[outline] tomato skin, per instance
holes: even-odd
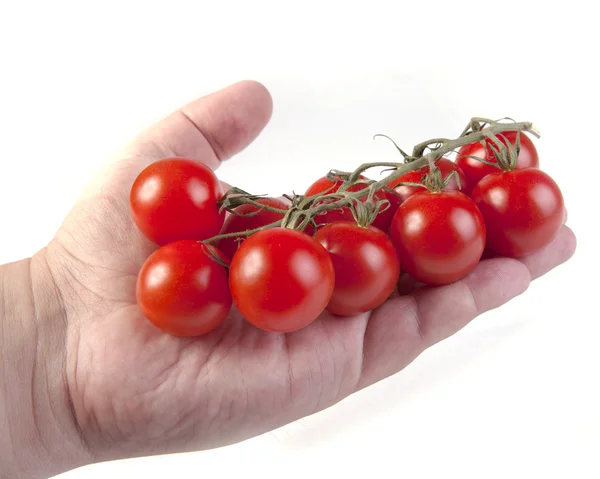
[[[159,245],[163,245],[178,240],[203,240],[218,234],[224,222],[225,212],[219,212],[217,202],[223,195],[222,187],[214,173],[204,164],[183,158],[167,158],[153,163],[144,169],[134,181],[130,194],[130,207],[134,221],[138,227],[147,238]]]
[[[335,285],[333,294],[326,310],[333,314],[341,316],[350,316],[373,310],[384,302],[394,290],[399,279],[400,265],[394,246],[388,236],[378,228],[372,227],[365,228],[349,222],[337,222],[325,226],[317,232],[315,239],[320,242],[328,252],[332,260],[335,272]]]
[[[496,145],[490,138],[485,141],[485,152],[483,145],[479,142],[466,145],[460,148],[457,156],[456,163],[462,170],[469,180],[472,190],[480,180],[489,174],[499,172],[498,168],[487,165],[475,159],[466,157],[471,156],[479,157],[489,162],[497,164],[493,149],[488,145]],[[539,159],[537,151],[531,139],[525,133],[521,132],[520,137],[520,150],[517,162],[516,169],[533,168],[539,168]],[[514,146],[516,145],[517,132],[509,131],[497,135],[498,139],[505,145],[507,140]],[[470,194],[471,190],[465,190],[465,194]]]
[[[239,216],[233,213],[226,219],[220,234],[226,234],[256,229],[283,219],[284,214],[266,210],[250,204],[244,204],[234,209],[237,213],[246,215],[258,211],[258,213],[248,216]],[[224,238],[217,243],[218,248],[231,260],[241,243],[235,238]],[[261,198],[255,201],[261,204],[275,208],[286,210],[290,207],[282,201],[274,198]]]
[[[399,203],[392,198],[382,189],[374,193],[373,202],[389,199],[390,203],[388,208],[378,214],[372,225],[383,231],[387,231],[395,212],[395,207]],[[324,225],[340,221],[356,222],[352,213],[348,207],[338,209],[330,210],[316,216],[314,220],[318,227]],[[337,192],[343,182],[340,180],[333,182],[326,177],[322,177],[313,183],[307,190],[305,196],[312,196],[327,191],[328,194]],[[360,183],[352,185],[348,188],[347,192],[356,192],[368,187],[366,183]],[[360,199],[366,201],[367,195]],[[361,175],[360,178],[364,180],[367,178]]]
[[[230,288],[234,303],[245,318],[253,325],[263,330],[273,332],[290,332],[303,328],[315,320],[323,312],[331,297],[334,286],[334,268],[328,253],[316,240],[301,232],[285,228],[277,227],[261,231],[252,235],[244,241],[233,258],[230,270]]]
[[[398,254],[403,270],[422,283],[429,285],[440,285],[452,283],[466,276],[478,263],[484,250],[486,235],[483,217],[472,200],[462,192],[452,191],[436,193],[426,191],[413,194],[398,208],[391,225],[389,234]]]
[[[163,246],[150,255],[143,265],[139,273],[136,286],[136,293],[138,305],[148,320],[163,331],[176,336],[198,336],[206,334],[219,326],[225,319],[232,305],[232,300],[228,285],[228,273],[226,268],[210,258],[209,248],[227,264],[226,258],[217,248],[191,240],[181,240]]]
[[[487,247],[494,252],[501,255],[515,258],[525,256],[540,250],[549,244],[557,234],[562,225],[564,212],[564,199],[558,186],[548,174],[536,168],[530,168],[504,172],[500,171],[487,176],[480,181],[472,192],[472,198],[484,217],[487,229]]]
[[[403,175],[389,184],[389,188],[393,189],[400,197],[401,202],[405,201],[408,197],[416,193],[425,191],[425,188],[408,186],[398,184],[403,182],[420,183],[424,175],[428,174],[430,170],[428,165],[423,167],[409,172]],[[459,178],[460,184],[460,189],[455,177],[452,178],[444,190],[447,191],[459,190],[465,192],[471,190],[471,185],[461,168],[454,162],[446,158],[441,158],[436,161],[436,165],[442,174],[442,178],[446,179],[448,175],[455,171]]]

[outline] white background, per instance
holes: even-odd
[[[365,161],[396,161],[396,150],[383,139],[372,141],[373,133],[387,133],[407,148],[429,137],[458,135],[471,116],[504,117],[533,121],[543,133],[537,144],[543,168],[560,183],[569,211],[569,224],[579,236],[576,257],[533,284],[526,293],[501,309],[485,314],[456,336],[426,352],[403,372],[353,396],[329,410],[245,443],[214,451],[101,464],[63,475],[68,479],[194,477],[338,477],[371,473],[376,477],[459,477],[463,478],[600,477],[600,423],[598,383],[600,361],[598,295],[598,121],[597,25],[590,1],[550,2],[421,1],[359,2],[290,2],[17,1],[0,0],[0,262],[31,255],[48,241],[95,171],[109,155],[139,131],[184,103],[246,77],[263,82],[274,95],[274,119],[257,142],[218,171],[221,179],[258,193],[301,191],[330,168],[350,169]]]

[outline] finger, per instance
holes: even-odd
[[[70,250],[69,255],[87,259],[92,251],[95,255],[102,252],[104,268],[128,264],[127,270],[134,271],[156,246],[145,240],[133,222],[129,209],[129,193],[134,180],[145,166],[164,157],[181,156],[204,162],[215,169],[219,163],[245,148],[262,130],[270,118],[272,110],[272,102],[269,92],[260,83],[244,81],[190,103],[138,136],[124,151],[121,155],[102,172],[87,189],[64,223],[56,238]]]
[[[240,152],[253,141],[267,124],[272,114],[272,99],[269,92],[262,84],[252,81],[243,81],[199,99],[184,106],[137,137],[129,147],[138,157],[181,156],[203,161],[214,170],[223,161]],[[145,162],[138,166],[145,166]]]
[[[270,93],[262,84],[252,81],[243,81],[199,99],[184,106],[138,136],[118,156],[114,165],[117,175],[110,175],[112,184],[118,189],[129,187],[142,169],[157,160],[168,157],[184,157],[202,162],[215,170],[221,162],[242,151],[259,135],[270,119],[272,112],[272,99]]]
[[[364,357],[363,370],[360,382],[361,388],[397,372],[405,367],[427,348],[440,340],[453,334],[463,327],[478,314],[498,306],[524,291],[529,286],[529,274],[526,267],[518,261],[509,259],[489,259],[481,262],[469,276],[462,280],[446,286],[420,289],[411,295],[403,296],[390,300],[373,313],[366,331],[364,341]]]
[[[396,373],[405,367],[428,347],[456,333],[478,315],[500,306],[526,290],[532,276],[539,276],[540,272],[546,272],[562,263],[572,256],[575,247],[574,236],[565,225],[552,245],[541,252],[521,260],[502,258],[484,260],[463,280],[446,286],[420,289],[412,295],[399,297],[389,300],[372,314],[364,338],[364,357],[359,389]]]
[[[420,283],[413,278],[411,276],[405,273],[400,276],[398,283],[398,293],[402,295],[412,294],[417,290],[426,286],[422,283]],[[535,255],[529,258],[524,258],[523,261],[529,265],[531,262],[532,280],[540,276],[534,269],[537,268]],[[482,260],[493,258],[501,258],[502,256],[486,248],[481,256]],[[563,215],[563,225],[566,223],[568,218],[567,210],[565,207]],[[561,230],[560,234],[567,234],[565,230]],[[565,247],[569,246],[569,243],[562,243]],[[571,231],[573,241],[575,241],[575,237]],[[575,245],[570,245],[574,249]],[[539,267],[543,269],[543,265]],[[567,231],[570,231],[567,227]]]
[[[561,229],[551,244],[541,251],[518,260],[527,267],[530,273],[532,279],[538,278],[546,273],[556,266],[569,259],[574,253],[576,249],[577,241],[573,232],[569,227],[565,225]]]

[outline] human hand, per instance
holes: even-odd
[[[43,386],[43,377],[52,377],[52,394],[39,394],[42,411],[52,410],[66,435],[70,452],[53,473],[90,462],[218,447],[256,436],[328,407],[356,391],[400,371],[428,347],[458,331],[479,314],[499,306],[528,289],[529,282],[572,257],[576,240],[570,229],[564,225],[552,244],[541,252],[519,260],[499,258],[485,260],[464,280],[447,286],[421,289],[392,298],[372,313],[339,320],[325,313],[308,327],[290,334],[267,333],[250,326],[234,309],[221,327],[203,338],[177,338],[164,334],[144,318],[135,300],[136,277],[140,267],[156,246],[144,238],[132,221],[129,209],[129,189],[142,168],[163,157],[180,156],[202,161],[212,168],[247,147],[269,121],[272,108],[271,97],[262,85],[244,81],[188,105],[134,140],[93,184],[71,212],[50,244],[33,258],[30,264],[36,353],[28,374],[37,379],[9,393],[8,407]],[[65,444],[53,444],[53,425],[39,433],[49,451]],[[0,420],[11,422],[10,407],[0,408]],[[0,338],[4,344],[18,335]],[[19,294],[13,286],[10,295]]]

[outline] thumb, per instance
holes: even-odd
[[[155,247],[143,237],[134,224],[129,209],[129,193],[134,180],[145,167],[162,158],[175,156],[184,157],[202,162],[214,169],[223,161],[247,147],[259,134],[267,124],[272,114],[272,100],[270,94],[262,84],[252,81],[243,81],[187,104],[138,136],[96,177],[67,217],[53,242],[69,252],[68,257],[74,257],[87,262],[96,261],[101,253],[103,263],[107,267],[120,267],[125,263],[136,268]]]
[[[101,175],[103,190],[108,187],[111,194],[128,196],[131,185],[139,173],[147,166],[153,162],[166,157],[184,157],[202,162],[214,170],[218,168],[219,164],[245,149],[257,137],[267,124],[271,117],[273,105],[271,95],[263,85],[254,81],[242,81],[194,101],[184,106],[139,135],[129,144],[122,151],[108,168],[108,175]]]

